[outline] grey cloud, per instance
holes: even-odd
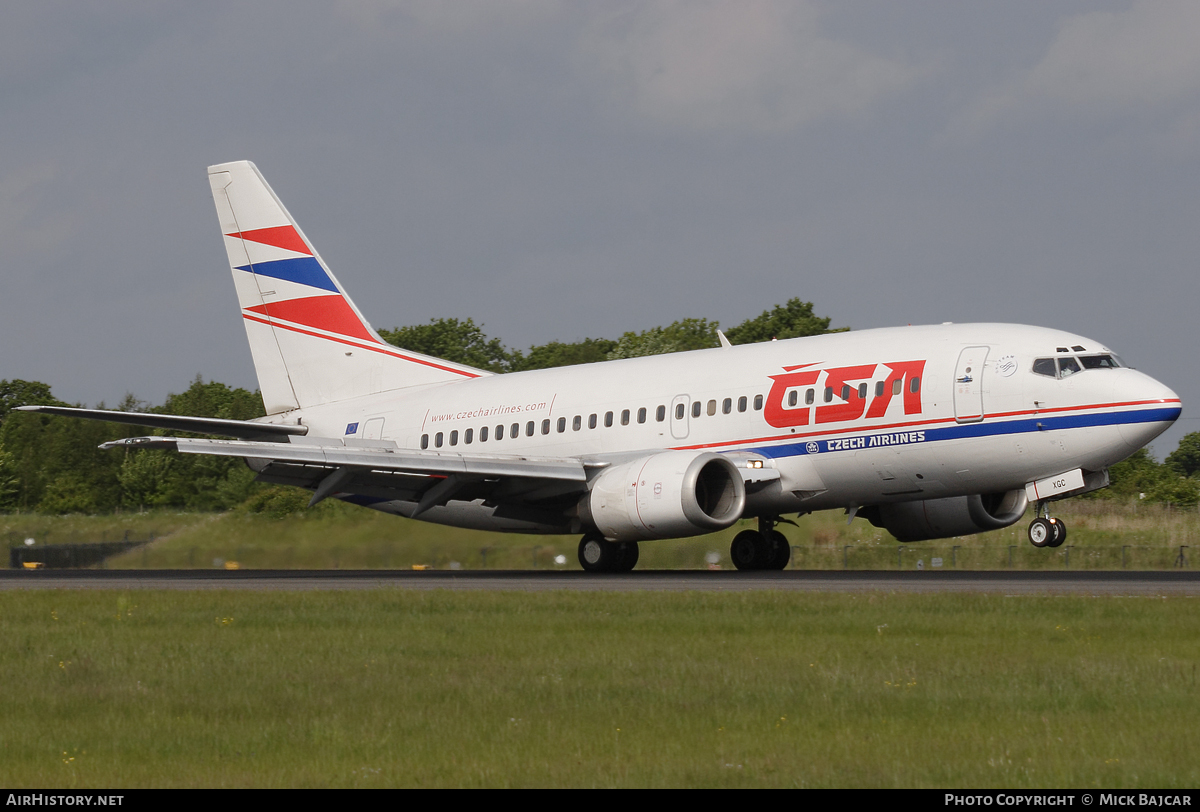
[[[613,102],[654,123],[687,128],[771,132],[787,131],[830,118],[857,116],[878,102],[910,89],[931,68],[874,54],[852,42],[830,36],[822,30],[820,9],[815,3],[750,0],[735,3],[664,1],[630,6],[589,26],[588,36],[582,41],[579,62],[585,72],[594,72]]]
[[[1200,4],[1139,0],[1123,11],[1090,11],[1064,19],[1052,43],[1038,63],[986,92],[964,112],[960,125],[975,129],[989,127],[1006,116],[1105,116],[1138,113],[1195,101],[1200,89]]]

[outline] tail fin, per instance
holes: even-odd
[[[241,161],[208,167],[208,174],[266,411],[271,414],[414,385],[459,380],[490,374],[484,371],[397,349],[380,340],[253,164]]]

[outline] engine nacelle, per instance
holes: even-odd
[[[745,506],[745,486],[740,472],[732,461],[716,453],[693,451],[667,451],[611,467],[596,477],[590,493],[580,501],[580,513],[611,541],[625,541],[692,536],[724,529],[739,520]]]
[[[998,493],[972,495],[902,503],[882,504],[859,512],[874,525],[886,529],[900,542],[909,542],[966,535],[1007,527],[1022,519],[1028,503],[1025,488]]]

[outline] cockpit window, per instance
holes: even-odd
[[[1108,354],[1099,355],[1081,356],[1079,359],[1084,369],[1096,369],[1119,368],[1121,365],[1119,361],[1115,356]]]
[[[1065,378],[1081,371],[1079,363],[1072,357],[1058,357],[1059,378]]]
[[[1044,375],[1050,377],[1065,378],[1082,371],[1094,369],[1114,369],[1124,367],[1123,363],[1117,356],[1110,354],[1097,354],[1075,357],[1069,356],[1054,358],[1039,358],[1034,361],[1032,371],[1036,374]]]
[[[1037,374],[1053,377],[1057,377],[1057,373],[1054,358],[1039,358],[1034,361],[1032,371]]]

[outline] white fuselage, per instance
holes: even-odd
[[[1129,367],[1086,369],[1063,379],[1033,372],[1034,360],[1110,352],[1092,340],[1057,330],[1006,324],[967,324],[886,328],[494,376],[401,389],[287,413],[268,420],[303,422],[313,437],[391,440],[400,447],[454,454],[534,455],[618,461],[670,449],[702,449],[727,454],[755,453],[779,470],[779,484],[749,496],[744,515],[768,515],[1005,491],[1069,470],[1102,471],[1151,441],[1176,419],[1182,406],[1174,391]],[[475,527],[515,528],[488,521],[488,509],[434,509],[421,518]],[[374,505],[389,512],[408,513],[401,503]]]

